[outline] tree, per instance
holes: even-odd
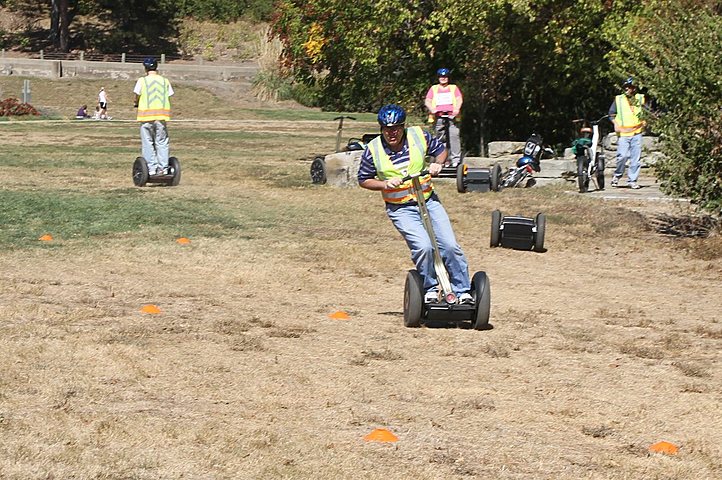
[[[665,157],[656,168],[664,192],[688,197],[704,208],[722,213],[722,67],[719,61],[719,46],[722,42],[722,20],[719,2],[682,0],[655,0],[647,5],[642,12],[624,27],[617,47],[610,55],[614,68],[620,72],[630,72],[658,103],[659,109],[647,118],[653,130],[660,134]]]
[[[423,94],[433,79],[436,68],[443,66],[452,69],[453,81],[461,86],[465,97],[462,130],[467,147],[482,146],[490,139],[523,138],[535,130],[553,142],[568,141],[572,119],[605,111],[612,93],[612,83],[605,73],[608,67],[605,55],[612,46],[605,40],[602,26],[606,16],[614,10],[630,9],[604,0],[491,0],[483,2],[468,0],[449,2],[426,0],[374,2],[363,0],[351,3],[334,0],[283,0],[278,5],[278,14],[273,23],[274,31],[284,43],[284,61],[298,81],[316,83],[322,90],[321,107],[338,109],[371,109],[389,101],[395,101],[422,111]]]

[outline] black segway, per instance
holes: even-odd
[[[471,293],[474,300],[474,304],[459,304],[451,286],[449,276],[440,253],[430,217],[423,194],[419,177],[429,174],[427,170],[416,174],[410,175],[404,178],[403,182],[411,180],[424,227],[430,237],[433,248],[435,270],[442,294],[438,303],[424,303],[424,296],[423,281],[417,270],[410,270],[406,277],[404,297],[404,326],[409,327],[419,327],[423,321],[465,322],[470,321],[473,328],[477,330],[489,329],[490,305],[490,282],[485,272],[477,272],[473,275],[471,283]]]
[[[491,248],[499,246],[519,250],[533,250],[536,252],[544,252],[544,245],[546,218],[543,213],[538,213],[535,218],[519,216],[503,216],[500,210],[494,210],[492,214],[490,244]]]
[[[163,174],[150,176],[146,160],[142,157],[137,157],[133,164],[132,173],[133,182],[135,186],[142,187],[149,183],[153,183],[162,184],[168,186],[178,186],[181,176],[181,168],[179,160],[175,157],[170,157],[167,171]]]

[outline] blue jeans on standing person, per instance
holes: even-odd
[[[155,174],[158,168],[166,170],[168,166],[169,154],[169,139],[166,126],[166,122],[162,120],[151,121],[143,122],[140,127],[140,132],[142,147],[142,157],[146,160],[150,174]]]
[[[630,162],[628,173],[628,182],[631,184],[637,182],[641,168],[642,134],[640,133],[632,136],[622,136],[618,137],[616,160],[617,161],[614,173],[614,177],[618,179],[623,176],[627,160]]]
[[[411,258],[423,280],[423,289],[427,291],[438,286],[434,267],[433,250],[431,240],[424,227],[418,205],[396,205],[386,204],[387,214],[396,228],[402,235],[411,251]],[[470,290],[470,283],[467,260],[461,248],[457,242],[448,216],[443,206],[436,198],[432,197],[426,203],[441,255],[449,275],[452,289],[457,296]]]

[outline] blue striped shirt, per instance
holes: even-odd
[[[367,145],[361,157],[359,169],[357,177],[359,183],[369,179],[377,178],[377,171],[370,151]],[[391,161],[395,165],[409,161],[409,149],[408,140],[405,133],[402,150],[398,152],[393,152],[382,137],[382,145],[384,149],[389,156]],[[434,157],[438,156],[445,150],[445,146],[436,138],[431,136],[429,132],[423,131],[427,144],[427,150],[426,155]]]

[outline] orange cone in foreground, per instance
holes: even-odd
[[[398,437],[388,430],[384,429],[376,429],[364,436],[364,440],[368,442],[398,442]]]
[[[161,310],[155,305],[146,305],[141,308],[141,312],[143,313],[150,314],[160,314]]]
[[[661,441],[654,444],[649,447],[649,451],[656,453],[661,453],[669,455],[676,455],[680,448],[676,445],[666,441]]]
[[[184,245],[186,244],[190,244],[191,242],[188,238],[184,237],[181,237],[176,240],[178,244]]]
[[[351,317],[345,312],[341,311],[337,311],[329,315],[330,319],[341,320],[347,320]]]
[[[53,239],[52,235],[48,234],[46,234],[39,237],[40,242],[41,241],[52,241]]]

